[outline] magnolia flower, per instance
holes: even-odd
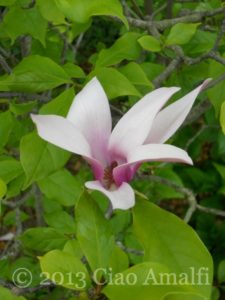
[[[89,181],[85,183],[86,187],[92,190],[98,190],[107,196],[111,202],[113,209],[127,209],[135,205],[135,197],[133,189],[129,184],[141,163],[151,161],[179,162],[192,164],[192,160],[184,150],[169,144],[164,144],[177,130],[182,124],[190,110],[198,94],[208,82],[207,80],[201,85],[177,101],[163,109],[162,108],[171,96],[180,89],[177,87],[163,87],[155,90],[147,94],[139,101],[123,116],[112,130],[112,123],[109,103],[106,95],[100,83],[97,78],[93,78],[76,96],[71,106],[66,118],[55,115],[32,115],[32,120],[37,126],[38,133],[41,138],[57,146],[82,156],[88,162],[92,168],[95,179],[95,181]]]

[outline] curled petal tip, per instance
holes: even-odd
[[[186,162],[186,163],[192,166],[194,165],[193,161],[188,154],[188,158]]]
[[[201,90],[202,91],[206,89],[211,81],[212,81],[212,78],[209,78],[205,80],[202,85]]]

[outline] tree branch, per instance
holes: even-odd
[[[155,26],[158,30],[162,31],[178,23],[196,23],[200,21],[204,18],[207,17],[211,17],[225,12],[225,7],[221,7],[223,8],[219,8],[212,10],[208,11],[204,11],[194,12],[194,13],[187,16],[180,17],[171,19],[166,19],[159,21],[154,21],[150,20],[144,21],[146,20],[141,20],[129,17],[127,17],[129,24],[139,28],[145,29],[148,29],[150,25],[151,27],[153,21]]]
[[[153,85],[157,88],[161,86],[161,85],[171,74],[180,64],[182,60],[180,57],[177,57],[173,59],[165,70],[157,77],[152,81]]]
[[[208,213],[218,216],[223,217],[225,217],[225,211],[220,210],[212,208],[205,207],[198,204],[195,196],[194,192],[189,189],[179,185],[174,182],[164,178],[157,176],[154,175],[138,174],[138,177],[144,179],[142,178],[146,179],[168,186],[172,188],[176,191],[185,195],[187,201],[189,205],[189,207],[184,217],[184,221],[187,223],[189,222],[193,214],[196,210],[199,210]]]

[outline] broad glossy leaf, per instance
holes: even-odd
[[[216,40],[217,34],[214,32],[206,31],[198,29],[192,38],[189,43],[185,44],[183,47],[184,50],[187,55],[197,55],[208,52],[209,51],[212,49]]]
[[[5,195],[7,191],[7,186],[5,182],[0,178],[0,216],[1,214],[1,200]]]
[[[47,30],[47,22],[42,16],[36,7],[28,9],[24,9],[17,6],[13,6],[9,10],[4,17],[3,22],[3,27],[10,37],[13,44],[17,37],[22,35],[29,34],[34,38],[38,40],[45,46],[45,37]]]
[[[81,248],[93,272],[99,268],[105,268],[109,267],[111,253],[114,248],[114,238],[112,234],[109,222],[105,219],[103,213],[90,195],[85,191],[80,198],[78,203],[75,209],[75,217],[77,224],[77,238]],[[99,271],[99,277],[101,274]]]
[[[221,106],[223,104],[225,97],[225,80],[221,81],[215,86],[207,90],[207,94],[209,98],[215,109],[216,113],[217,117],[218,116],[220,112]],[[218,78],[219,76],[224,74],[225,70],[225,66],[213,60],[210,61],[209,70],[209,77],[213,78],[214,79]]]
[[[0,81],[0,90],[3,88],[4,91],[6,87],[12,91],[35,92],[39,92],[54,88],[65,83],[69,83],[70,79],[69,75],[64,71],[62,67],[49,58],[36,55],[25,57],[13,70],[13,73],[6,78]]]
[[[82,33],[86,32],[88,30],[92,23],[92,20],[91,19],[85,23],[81,23],[73,22],[71,28],[70,34],[69,37],[72,42],[77,36],[78,36]]]
[[[161,71],[162,73],[164,69],[164,66],[160,64],[153,63],[147,62],[143,62],[145,63],[140,64],[141,68],[143,69],[147,76],[149,80],[152,80],[159,75],[160,75]]]
[[[111,0],[110,2],[107,0],[81,0],[83,1],[75,0],[55,0],[58,7],[64,14],[67,18],[78,23],[86,23],[93,16],[103,15],[107,15],[117,17],[122,20],[122,21],[128,28],[128,23],[125,17],[124,17],[122,8],[121,3],[117,0]]]
[[[0,148],[4,147],[7,143],[9,138],[9,136],[13,127],[13,119],[11,114],[10,111],[8,111],[0,113]]]
[[[32,101],[28,102],[19,104],[15,103],[10,103],[10,111],[14,113],[16,115],[21,115],[31,112],[37,104],[37,101]]]
[[[66,212],[62,210],[58,211],[56,211],[51,213],[45,214],[44,217],[45,220],[47,225],[65,234],[75,234],[76,228],[74,220],[72,216]]]
[[[112,250],[109,263],[109,267],[110,269],[112,274],[115,274],[121,272],[125,270],[129,267],[129,262],[127,254],[117,246],[114,246],[113,250]]]
[[[73,206],[77,202],[82,190],[82,184],[68,171],[64,169],[56,172],[47,177],[42,180],[39,181],[38,184],[41,190],[48,198],[53,199],[60,203],[61,205],[68,206]]]
[[[174,293],[172,292],[165,296],[164,300],[181,300],[179,299],[186,300],[205,300],[207,299],[198,294],[194,293],[190,293],[174,292]],[[210,297],[209,299],[211,299]]]
[[[7,184],[11,181],[19,176],[23,173],[23,170],[21,165],[20,162],[14,159],[6,159],[0,161],[0,178],[6,182]]]
[[[197,27],[201,24],[199,23],[176,23],[171,29],[165,41],[166,45],[174,45],[172,44],[182,45],[188,43],[194,35],[197,29]]]
[[[131,83],[135,85],[146,86],[152,88],[153,88],[153,85],[149,80],[147,76],[143,70],[140,65],[134,62],[131,62],[126,65],[119,68],[119,71],[129,79]]]
[[[63,249],[63,252],[65,252],[75,256],[76,257],[80,259],[82,259],[83,255],[82,251],[81,250],[80,246],[77,240],[73,239],[71,240],[69,240],[65,245]]]
[[[0,200],[4,197],[7,191],[7,187],[5,182],[0,178]]]
[[[66,23],[65,21],[65,17],[64,15],[57,6],[55,0],[37,0],[36,2],[39,10],[44,19],[45,19],[48,21],[53,23],[54,24],[61,24]]]
[[[0,298],[6,300],[27,300],[22,296],[18,296],[16,295],[10,290],[1,286],[0,287]]]
[[[60,115],[66,117],[75,95],[74,90],[75,89],[72,88],[68,89],[63,92],[55,98],[42,106],[39,112],[41,113],[39,114],[51,114]]]
[[[31,250],[42,252],[46,252],[55,249],[59,248],[59,249],[63,248],[63,247],[68,240],[68,239],[64,234],[53,228],[48,227],[37,227],[35,228],[31,228],[25,231],[20,237],[22,244],[26,249]]]
[[[0,0],[0,6],[9,6],[13,5],[16,1],[17,0]]]
[[[219,288],[215,287],[213,287],[211,298],[210,300],[220,300],[220,292]]]
[[[157,52],[161,51],[161,44],[159,40],[154,37],[150,35],[146,35],[138,39],[138,43],[142,46],[143,49],[151,52]]]
[[[7,186],[8,188],[6,198],[9,199],[13,197],[18,196],[22,191],[25,180],[25,175],[23,171],[22,174],[17,177],[10,182],[9,182]],[[22,167],[21,168],[22,170]]]
[[[225,281],[225,260],[223,260],[219,263],[218,270],[218,276],[217,276],[220,283],[224,283]]]
[[[110,48],[101,50],[99,54],[96,62],[96,66],[99,67],[104,67],[117,64],[126,59],[127,60],[134,60],[138,58],[141,53],[141,48],[137,41],[141,34],[133,32],[128,32],[123,35],[118,39],[116,41]]]
[[[43,140],[34,132],[33,132],[21,138],[20,149],[20,157],[22,166],[26,175],[26,182],[23,188],[26,188],[35,181],[41,180],[46,177],[50,174],[64,166],[68,159],[70,155],[69,153],[53,145],[48,143]]]
[[[215,163],[213,163],[214,166],[223,179],[225,180],[225,166],[221,164]]]
[[[112,281],[103,289],[103,293],[108,296],[112,300],[121,300],[125,299],[134,300],[138,299],[143,300],[159,300],[163,299],[169,293],[177,291],[181,291],[184,293],[188,293],[188,289],[185,285],[178,288],[172,284],[164,285],[161,284],[162,280],[161,278],[161,274],[165,274],[169,272],[168,268],[161,264],[154,262],[143,262],[145,263],[138,264],[120,273],[115,274]],[[200,298],[192,298],[192,300],[204,300],[201,296]],[[182,297],[181,299],[187,299]]]
[[[224,135],[225,133],[225,103],[224,101],[221,107],[220,116],[220,122]]]
[[[49,279],[58,285],[64,286],[64,287],[76,290],[84,290],[88,288],[90,280],[85,266],[81,262],[78,258],[71,254],[58,250],[53,250],[41,257],[39,257],[41,268],[47,277]]]
[[[129,80],[125,76],[115,69],[113,68],[98,68],[91,73],[91,76],[97,76],[97,77],[103,86],[104,89],[109,99],[115,98],[121,96],[132,95],[137,96],[141,96],[139,92]]]
[[[85,78],[86,75],[85,74],[83,70],[78,66],[72,63],[65,63],[67,64],[63,65],[63,68],[68,75],[72,78]]]
[[[136,235],[138,240],[142,245],[144,249],[144,261],[153,261],[162,264],[167,267],[170,273],[174,273],[178,275],[182,273],[186,273],[188,277],[187,292],[199,294],[206,299],[210,299],[211,290],[211,286],[213,275],[213,264],[211,256],[204,245],[199,238],[194,230],[180,219],[171,213],[166,211],[147,201],[141,201],[138,202],[133,211],[134,225],[134,232]],[[207,274],[202,281],[205,284],[200,284],[199,281],[195,281],[195,285],[191,283],[193,279],[193,267],[196,273],[202,268],[205,268]],[[179,292],[179,284],[177,287]]]

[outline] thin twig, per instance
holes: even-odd
[[[166,19],[159,21],[154,21],[155,25],[158,30],[162,31],[178,23],[196,23],[200,21],[204,18],[207,17],[211,17],[225,12],[225,7],[221,7],[223,8],[219,8],[212,10],[208,11],[204,11],[194,12],[194,13],[187,16],[180,17],[171,19]],[[149,26],[151,26],[152,20],[149,21],[141,20],[129,17],[128,18],[128,22],[132,25],[136,27],[144,29],[148,29]]]
[[[177,57],[173,59],[167,67],[159,76],[154,79],[152,83],[153,83],[156,88],[160,87],[161,85],[171,74],[180,64],[182,60],[181,59],[180,57]]]
[[[218,216],[225,217],[225,211],[220,210],[212,208],[204,207],[198,204],[195,196],[194,192],[189,189],[179,185],[174,182],[164,178],[157,176],[154,175],[138,174],[138,177],[146,179],[168,186],[172,188],[176,191],[186,196],[186,199],[189,205],[189,207],[185,215],[184,220],[187,224],[190,220],[193,214],[196,210],[198,210]]]
[[[130,248],[125,246],[121,241],[117,241],[116,243],[118,246],[120,248],[127,253],[130,253],[138,256],[142,256],[144,255],[144,251]]]
[[[6,73],[11,74],[12,70],[8,64],[7,62],[1,54],[0,56],[0,64],[2,67],[2,68]]]
[[[225,217],[225,211],[224,211],[217,209],[209,207],[205,207],[201,205],[197,204],[197,209],[203,212],[211,214],[218,216]]]

